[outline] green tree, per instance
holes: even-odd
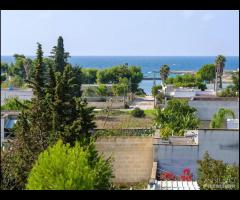
[[[152,94],[154,98],[154,108],[156,105],[156,97],[158,94],[160,89],[161,91],[162,87],[161,85],[155,85],[157,86],[153,86],[151,90]]]
[[[52,57],[54,61],[54,68],[56,72],[60,72],[63,73],[64,69],[65,65],[66,67],[68,56],[69,58],[69,53],[67,52],[65,52],[64,48],[63,39],[60,35],[57,42],[57,46],[54,46],[51,53],[52,54],[51,58]]]
[[[142,81],[143,77],[143,73],[141,71],[141,67],[134,66],[130,66],[129,68],[130,74],[130,87],[129,85],[131,92],[133,92],[134,93],[138,91],[139,83]]]
[[[171,129],[174,135],[182,136],[184,134],[185,130],[193,130],[199,127],[199,120],[196,116],[196,109],[189,106],[187,100],[173,99],[168,101],[167,107],[163,109],[159,108],[156,111],[154,120],[156,124],[156,126],[160,128],[161,129],[167,127]]]
[[[2,169],[2,189],[24,189],[28,175],[34,163],[38,156],[42,151],[46,150],[49,145],[55,144],[58,139],[62,139],[66,143],[74,145],[75,141],[79,141],[86,140],[85,144],[88,144],[92,130],[95,126],[93,119],[93,108],[87,106],[87,102],[81,98],[81,68],[74,68],[70,65],[65,65],[63,73],[55,71],[52,66],[46,70],[48,77],[46,77],[43,69],[41,48],[38,44],[38,55],[35,64],[35,75],[31,81],[27,81],[32,88],[34,95],[31,102],[31,107],[24,109],[20,114],[14,129],[15,138],[10,145],[11,148],[6,151],[1,161]]]
[[[222,128],[224,127],[224,123],[226,119],[226,117],[231,116],[229,117],[235,118],[235,115],[233,111],[229,109],[221,108],[213,115],[213,116],[210,123],[210,128]]]
[[[88,149],[86,150],[77,143],[72,147],[68,144],[64,145],[62,141],[58,141],[53,147],[50,147],[39,155],[39,156],[29,175],[28,182],[26,188],[32,190],[74,190],[97,189],[109,189],[105,188],[105,184],[101,185],[97,185],[97,184],[103,175],[107,183],[112,176],[110,166],[101,156],[92,166],[89,160],[89,154]]]
[[[168,76],[170,72],[170,67],[167,65],[163,65],[160,69],[160,76],[163,83],[164,83]]]
[[[108,90],[106,85],[104,84],[100,84],[97,88],[97,90],[96,91],[99,96],[107,96],[107,94]]]
[[[211,158],[207,151],[205,153],[203,159],[198,161],[198,166],[199,164],[198,171],[198,181],[197,179],[198,185],[199,185],[201,190],[239,190],[239,166],[233,165],[228,165],[219,160],[214,160],[216,159]]]
[[[129,83],[127,78],[121,78],[120,77],[119,82],[118,84],[113,84],[112,89],[114,95],[117,96],[122,96],[122,95],[126,96],[126,95],[129,90],[128,83]]]
[[[6,73],[8,73],[9,67],[9,65],[7,63],[1,62],[1,74]]]
[[[98,69],[88,68],[82,68],[82,83],[85,84],[92,84],[97,83],[97,75]]]
[[[239,92],[239,72],[233,72],[232,75],[232,79],[234,87],[233,86],[234,91]]]
[[[215,65],[213,64],[206,64],[204,65],[200,68],[196,74],[197,78],[201,80],[202,81],[207,81],[209,83],[213,82],[213,81],[215,78]]]
[[[217,73],[218,71],[218,76],[220,79],[219,88],[222,88],[222,77],[225,64],[226,60],[226,58],[222,55],[218,55],[215,60],[216,68]]]

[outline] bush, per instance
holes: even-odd
[[[140,96],[146,96],[146,94],[142,88],[138,88],[136,92],[135,91],[135,95]]]
[[[126,102],[124,105],[124,109],[129,109],[129,106]]]
[[[141,118],[145,117],[145,115],[144,110],[141,110],[141,109],[137,107],[137,108],[134,109],[131,113],[133,117]]]
[[[1,110],[9,110],[20,111],[24,109],[25,108],[29,107],[31,105],[31,101],[27,100],[21,100],[17,97],[13,97],[9,98],[6,98],[4,101],[4,105],[1,105]]]
[[[109,179],[111,176],[111,171],[105,162],[102,157],[92,166],[89,158],[90,154],[89,149],[83,149],[77,142],[73,148],[69,144],[65,145],[60,140],[52,147],[50,147],[45,151],[40,154],[37,161],[33,167],[29,175],[28,182],[26,188],[32,190],[73,190],[96,189],[100,189],[95,187],[99,180],[99,174],[107,175]]]
[[[165,127],[160,129],[160,135],[162,139],[167,140],[169,136],[173,135],[172,134],[172,130],[168,127],[167,126]]]
[[[165,96],[163,92],[161,92],[156,95],[156,99],[158,103],[162,104],[164,101]]]
[[[205,83],[198,83],[198,89],[201,89],[201,91],[205,91],[206,88],[207,90],[207,87]]]
[[[222,90],[223,91],[218,92],[218,94],[217,95],[221,97],[234,97],[238,96],[238,92],[234,90],[234,86],[228,86],[227,88]]]
[[[154,97],[158,94],[158,90],[161,90],[162,88],[162,86],[160,85],[155,85],[157,86],[153,86],[151,90],[152,94]]]
[[[214,159],[209,156],[208,152],[207,151],[204,155],[203,159],[198,161],[199,166],[198,169],[198,184],[201,190],[239,190],[239,166],[235,165],[231,165],[223,163],[223,161]]]
[[[184,134],[185,130],[192,130],[197,129],[199,124],[199,120],[196,116],[196,109],[189,106],[187,101],[185,100],[178,99],[174,98],[174,99],[168,101],[168,106],[164,109],[157,109],[155,115],[155,119],[156,126],[162,129],[162,128],[167,127],[173,130],[173,134],[176,135],[181,136]]]

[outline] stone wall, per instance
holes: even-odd
[[[224,108],[233,110],[236,116],[236,118],[239,118],[239,101],[235,100],[229,101],[231,100],[226,101],[222,100],[192,100],[194,101],[189,101],[189,105],[197,109],[197,114],[201,121],[202,120],[211,120],[215,112],[216,113],[220,108]]]
[[[110,137],[99,137],[96,142],[96,146],[98,151],[103,153],[106,158],[112,156],[114,159],[113,165],[115,178],[114,179],[114,183],[131,183],[145,181],[149,181],[151,174],[152,167],[153,163],[153,148],[152,143],[153,137],[133,136],[112,136]]]

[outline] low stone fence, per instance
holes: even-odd
[[[150,136],[138,137],[140,136],[112,136],[108,137],[107,136],[103,137],[98,137],[96,143],[96,147],[98,151],[102,153],[107,158],[111,156],[114,159],[113,164],[115,178],[112,182],[121,184],[142,182],[145,181],[149,181],[151,175],[153,163],[153,149],[152,142],[153,138]]]

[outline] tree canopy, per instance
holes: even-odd
[[[203,65],[198,71],[196,75],[201,81],[207,81],[208,83],[212,82],[215,78],[215,65],[213,64],[205,64],[207,65]]]
[[[155,120],[156,126],[160,128],[160,133],[163,128],[164,132],[164,135],[165,139],[168,131],[168,135],[174,134],[173,135],[183,136],[185,130],[193,130],[197,128],[199,124],[199,120],[196,116],[196,109],[189,106],[187,100],[173,99],[168,101],[167,107],[163,109],[159,108],[156,111],[155,116]]]
[[[108,189],[111,184],[112,172],[110,163],[108,161],[104,160],[102,156],[99,156],[98,160],[92,165],[90,161],[89,156],[91,156],[89,149],[84,149],[78,142],[72,147],[68,144],[64,144],[60,139],[55,145],[42,152],[39,156],[32,169],[29,175],[28,182],[26,188],[32,190],[75,190],[104,189]],[[103,177],[105,183],[100,182]]]

